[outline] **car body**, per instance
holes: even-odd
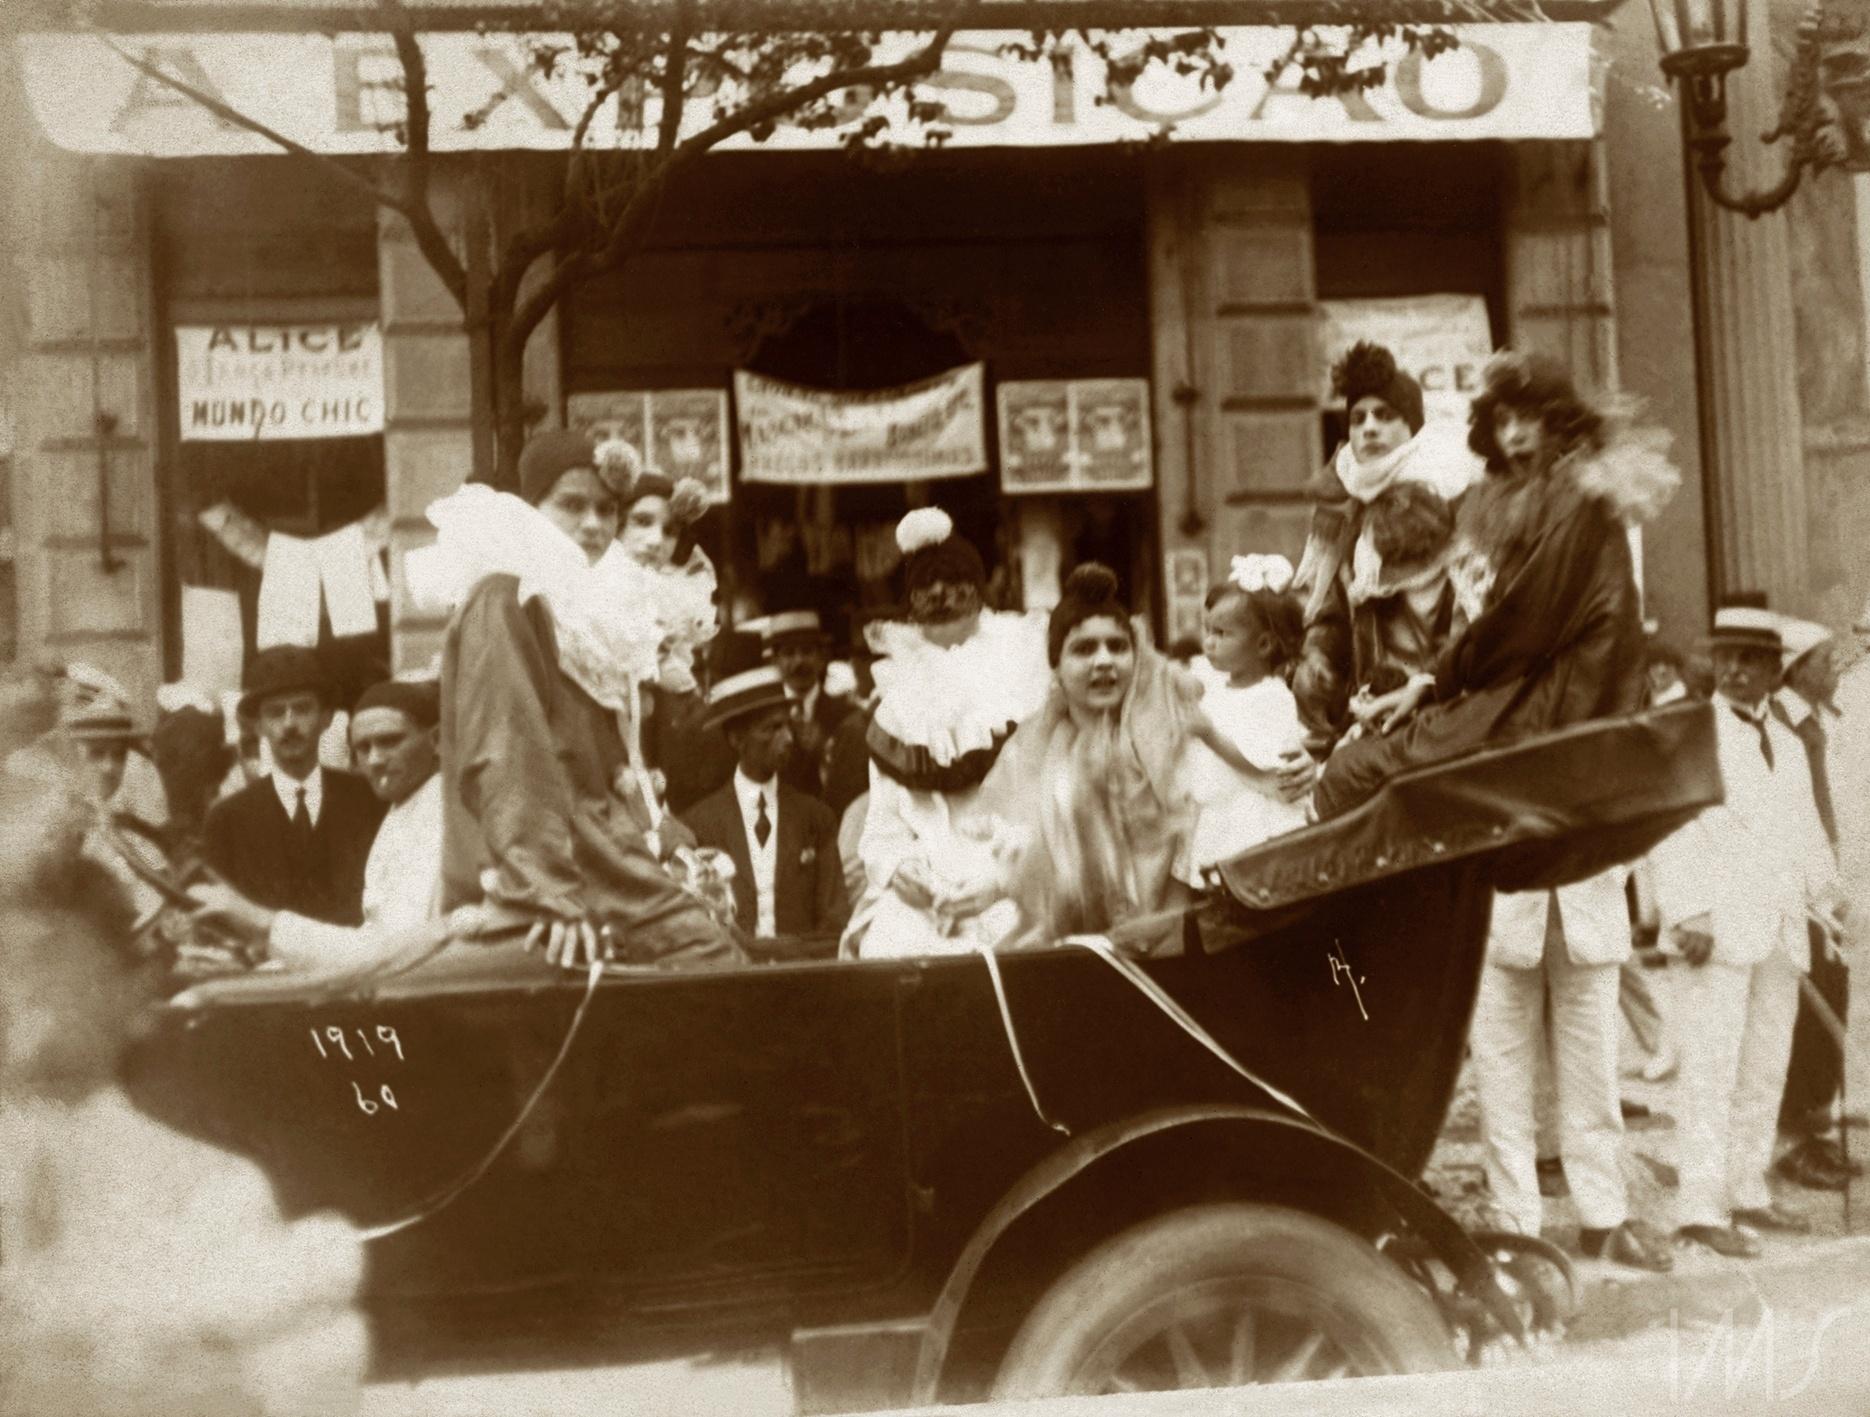
[[[1505,861],[1522,880],[1579,871],[1578,857],[1637,850],[1719,794],[1706,707],[1692,706],[1551,736],[1395,784],[1365,813],[1293,836],[1229,865],[1225,885],[1179,923],[1180,950],[1138,966],[1177,1006],[1167,1010],[1095,948],[1073,944],[997,957],[999,984],[982,958],[783,963],[728,970],[557,972],[517,949],[460,947],[363,997],[322,998],[286,983],[255,999],[170,1008],[134,1058],[131,1091],[146,1111],[259,1161],[292,1213],[331,1208],[384,1233],[371,1241],[367,1297],[392,1371],[407,1315],[476,1312],[493,1328],[540,1296],[606,1319],[616,1356],[690,1355],[770,1338],[789,1346],[802,1392],[818,1359],[864,1352],[872,1406],[985,1393],[1038,1300],[1095,1247],[1170,1212],[1222,1203],[1274,1207],[1328,1223],[1358,1247],[1413,1234],[1454,1273],[1483,1283],[1481,1254],[1414,1184],[1434,1145],[1461,1065],[1496,876]],[[1569,787],[1478,794],[1472,784],[1568,773]],[[1598,790],[1607,755],[1622,762],[1615,795]],[[1458,804],[1440,827],[1419,814],[1445,798]]]

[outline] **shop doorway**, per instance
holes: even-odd
[[[1007,588],[999,539],[999,496],[993,475],[918,483],[793,489],[745,483],[737,488],[736,547],[741,563],[758,567],[755,592],[762,609],[816,608],[841,645],[864,621],[888,610],[897,595],[893,533],[896,522],[914,505],[937,504],[954,518],[958,530],[979,548],[1003,598]],[[888,294],[868,293],[824,299],[807,306],[783,329],[766,337],[746,366],[753,372],[818,389],[871,390],[901,386],[940,374],[979,358],[958,334],[938,327],[904,300]]]

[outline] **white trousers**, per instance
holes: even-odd
[[[1776,950],[1767,960],[1750,968],[1710,963],[1679,968],[1676,993],[1680,1065],[1677,1084],[1678,1225],[1726,1225],[1735,1209],[1767,1207],[1772,1201],[1766,1173],[1772,1160],[1798,1004],[1801,971]]]
[[[1549,990],[1551,1071],[1555,1083],[1559,1155],[1584,1228],[1612,1229],[1627,1219],[1627,1198],[1621,1167],[1623,1125],[1618,1087],[1618,1008],[1620,971],[1618,964],[1578,965],[1569,959],[1560,929],[1549,930],[1541,967],[1484,966],[1471,1039],[1488,1182],[1496,1204],[1521,1232],[1538,1235],[1543,1207],[1536,1177],[1536,1094],[1541,1054],[1547,1050],[1546,1000]]]

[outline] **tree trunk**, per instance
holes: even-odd
[[[508,491],[519,491],[518,460],[525,441],[528,425],[524,376],[524,347],[506,338],[502,321],[502,335],[494,340],[493,400],[494,462],[493,484]]]

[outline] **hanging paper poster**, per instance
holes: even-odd
[[[182,644],[182,682],[210,695],[237,692],[242,681],[243,639],[239,594],[232,590],[183,585],[180,592]]]
[[[1153,464],[1148,381],[1144,379],[1005,381],[997,389],[1002,490],[1008,494],[1142,491],[1153,484]]]
[[[272,325],[258,323],[175,327],[181,439],[185,441],[263,441],[365,436],[383,432],[383,368],[381,330],[375,324],[355,323]]]
[[[1495,348],[1485,301],[1480,295],[1444,294],[1380,299],[1327,300],[1319,303],[1327,384],[1322,398],[1329,408],[1339,404],[1329,386],[1329,368],[1359,339],[1388,347],[1401,367],[1422,385],[1425,417],[1466,419],[1471,400],[1480,390],[1483,369]]]
[[[726,392],[717,388],[578,393],[567,397],[567,417],[572,427],[590,433],[598,442],[619,438],[638,450],[648,464],[672,479],[691,478],[702,485],[712,505],[727,502],[730,492],[727,451],[728,419]]]
[[[736,423],[743,481],[786,485],[891,483],[972,475],[987,471],[984,414],[984,366],[975,363],[911,385],[876,391],[822,390],[739,371],[735,374]]]
[[[1208,559],[1205,551],[1197,546],[1169,549],[1165,557],[1165,577],[1168,593],[1168,639],[1171,644],[1181,640],[1200,638],[1203,605],[1208,588]]]

